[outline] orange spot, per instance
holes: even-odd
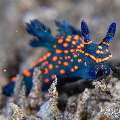
[[[60,72],[60,74],[65,74],[65,70],[63,69],[61,69]]]
[[[51,56],[51,52],[49,52],[45,55],[48,57],[50,57]]]
[[[49,69],[53,69],[53,65],[51,64],[49,64],[48,67]]]
[[[109,43],[105,42],[102,42],[102,44],[104,44],[108,46],[109,46]]]
[[[63,39],[61,37],[59,40],[58,38],[58,42],[60,45],[63,41]]]
[[[66,57],[69,59],[72,57],[68,56]]]
[[[32,67],[36,66],[37,64],[37,62],[33,62],[29,65]]]
[[[84,47],[84,44],[80,44],[81,47]]]
[[[11,81],[16,81],[16,76],[13,76],[11,79]]]
[[[79,39],[79,35],[75,35],[74,38],[74,40],[78,40]]]
[[[90,54],[86,53],[84,54],[87,56]]]
[[[46,54],[44,57],[43,55],[43,60],[46,60],[48,56]]]
[[[67,42],[70,42],[72,37],[73,36],[68,35],[66,39]]]
[[[30,77],[31,76],[31,72],[30,71],[26,69],[26,70],[23,71],[23,75],[27,77]]]
[[[45,60],[43,59],[45,58],[41,57],[36,61],[39,62],[43,62]]]
[[[82,61],[79,57],[78,62],[82,62]]]
[[[68,43],[64,43],[63,46],[64,47],[68,47]]]
[[[76,56],[78,55],[74,54],[74,58],[78,57]]]
[[[99,54],[104,54],[104,52],[99,50],[97,50],[96,53]]]
[[[76,66],[75,64],[74,69],[77,70],[78,68],[77,64]]]
[[[54,74],[51,76],[53,80],[55,79],[55,75]]]
[[[80,44],[80,45],[76,47],[79,49],[84,47],[84,44]]]
[[[48,74],[48,69],[45,69],[44,72],[44,74]]]
[[[80,45],[76,47],[79,49],[82,47]]]
[[[66,54],[70,52],[68,50],[64,50],[64,54],[65,52]]]
[[[72,44],[75,45],[76,45],[76,41],[72,41]]]
[[[62,53],[62,50],[58,49],[56,51],[57,55],[58,54]]]
[[[74,49],[70,49],[70,52],[75,52],[75,50]]]
[[[59,59],[58,64],[61,64],[61,61]]]
[[[45,60],[44,65],[48,65],[48,61],[46,61]]]
[[[56,48],[56,45],[53,45],[53,48]]]
[[[77,51],[84,54],[84,51],[80,49],[75,50]]]
[[[68,62],[64,62],[64,64],[63,62],[64,66],[68,66]]]
[[[55,61],[59,58],[56,56],[55,56],[53,57],[53,61]]]
[[[100,52],[101,51],[97,50],[96,53],[99,54]]]

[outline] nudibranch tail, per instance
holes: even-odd
[[[26,24],[26,28],[27,32],[35,37],[34,39],[30,41],[30,45],[33,47],[38,47],[42,46],[48,48],[50,48],[52,43],[53,45],[55,41],[55,38],[52,34],[50,28],[49,28],[39,21],[37,20],[32,20],[31,22]]]

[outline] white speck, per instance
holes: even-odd
[[[87,66],[87,63],[85,62],[84,61],[84,65]]]
[[[3,71],[4,72],[6,72],[8,70],[4,68]]]

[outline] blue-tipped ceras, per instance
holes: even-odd
[[[22,74],[24,75],[25,79],[31,77],[32,75],[33,69],[35,66],[39,66],[42,65],[42,69],[41,67],[43,77],[43,81],[44,85],[50,84],[55,78],[55,74],[58,78],[58,80],[66,79],[71,78],[81,78],[85,80],[95,80],[99,77],[103,75],[106,76],[110,74],[111,69],[110,64],[111,64],[109,60],[110,60],[112,56],[110,51],[109,48],[110,43],[112,40],[115,34],[116,28],[116,23],[114,22],[110,25],[107,32],[105,37],[98,43],[92,40],[90,34],[89,29],[86,22],[84,21],[81,22],[81,30],[75,28],[67,21],[61,21],[63,22],[55,21],[57,28],[57,32],[58,31],[57,35],[53,35],[50,29],[38,20],[33,20],[29,23],[27,23],[27,27],[26,28],[27,32],[33,36],[34,36],[34,40],[30,41],[30,45],[33,47],[44,47],[48,49],[48,51],[45,55],[41,57],[35,62],[34,63],[31,69],[32,70],[24,70]]]

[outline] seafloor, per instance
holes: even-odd
[[[97,81],[93,82],[94,88],[86,88],[83,92],[79,93],[74,92],[74,89],[72,92],[72,88],[68,91],[70,92],[71,90],[72,94],[71,95],[64,92],[60,96],[56,89],[57,81],[57,77],[56,79],[52,84],[49,89],[49,93],[46,98],[47,99],[43,99],[42,95],[38,93],[40,93],[41,83],[41,79],[40,77],[41,73],[39,69],[40,68],[36,68],[34,72],[33,80],[34,84],[32,90],[27,98],[25,95],[25,87],[23,83],[22,85],[22,78],[21,76],[17,76],[17,83],[15,89],[15,95],[11,97],[5,97],[4,95],[0,95],[0,111],[1,115],[0,116],[0,120],[119,120],[120,118],[120,82],[118,77],[120,72],[118,67],[114,68],[114,72],[110,76],[105,79],[102,79],[102,81]]]

